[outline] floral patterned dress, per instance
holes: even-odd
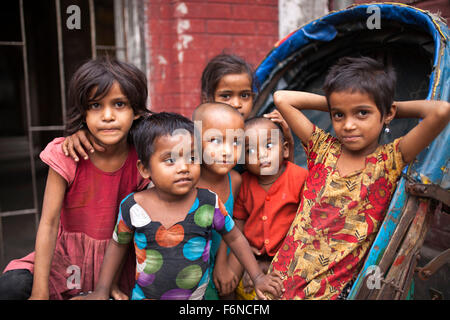
[[[301,202],[294,220],[282,245],[272,261],[270,269],[282,272],[285,291],[282,299],[336,299],[342,290],[357,274],[382,222],[398,179],[405,164],[398,147],[401,137],[389,144],[379,146],[374,152],[366,157],[365,168],[354,172],[344,177],[340,176],[336,166],[337,161],[341,153],[341,144],[337,139],[316,126],[305,150],[308,158],[309,175],[306,181]]]

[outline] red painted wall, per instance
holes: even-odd
[[[251,1],[235,0],[190,0],[184,1],[148,0],[148,13],[149,81],[150,105],[152,110],[177,112],[190,117],[194,108],[200,103],[200,79],[202,71],[209,59],[223,51],[240,55],[256,67],[270,50],[278,39],[278,0],[255,0]]]

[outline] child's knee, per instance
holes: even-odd
[[[28,270],[24,269],[19,269],[15,270],[11,270],[6,272],[0,276],[0,300],[25,300],[29,298],[31,294],[32,287],[33,281],[33,277],[32,273]]]

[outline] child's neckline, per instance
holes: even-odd
[[[155,220],[145,208],[140,204],[136,201],[135,196],[136,193],[133,194],[133,200],[138,207],[145,212],[150,219],[150,223],[156,223],[163,227],[164,227],[165,231],[170,229],[176,225],[182,225],[186,221],[187,217],[197,209],[199,205],[199,201],[198,197],[199,193],[202,188],[196,188],[196,194],[192,203],[189,210],[184,214],[183,218],[178,221],[175,222],[170,225],[166,225],[161,222],[160,220]]]
[[[339,143],[337,152],[335,155],[336,159],[334,162],[333,170],[333,174],[337,174],[338,178],[346,179],[359,175],[366,170],[367,166],[368,158],[373,156],[374,155],[378,154],[379,150],[383,145],[379,144],[372,153],[368,154],[364,156],[364,165],[362,168],[352,171],[345,175],[342,175],[337,166],[339,160],[342,154],[342,145],[343,144]]]
[[[227,174],[221,177],[222,181],[226,181],[227,186],[226,190],[227,190],[226,200],[224,201],[221,199],[222,202],[225,203],[229,200],[230,196],[234,195],[233,194],[232,191],[232,187],[231,174],[229,171]],[[210,186],[208,183],[204,183],[205,186],[202,187],[198,182],[197,187],[197,188],[201,188],[208,189],[212,191],[218,195],[218,192],[214,191]]]
[[[129,144],[127,144],[127,152],[126,156],[124,160],[118,168],[112,171],[109,171],[103,170],[96,165],[91,159],[85,160],[82,159],[82,161],[86,161],[87,162],[91,165],[94,170],[102,174],[109,175],[114,175],[121,171],[126,165],[130,160],[131,152],[133,148],[133,146]]]
[[[265,193],[269,193],[269,192],[277,183],[280,179],[286,172],[289,164],[289,161],[284,161],[283,167],[284,165],[283,171],[273,182],[267,189],[267,191],[264,187],[264,185],[261,185],[259,182],[258,176],[255,175],[256,183],[261,189],[265,191]]]

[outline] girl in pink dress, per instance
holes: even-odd
[[[86,63],[77,70],[71,80],[68,97],[70,107],[66,133],[71,134],[84,127],[91,138],[98,144],[104,147],[105,151],[92,154],[89,159],[76,162],[63,154],[61,145],[65,138],[58,138],[49,143],[39,156],[50,167],[43,202],[42,213],[36,239],[35,251],[22,259],[11,261],[0,278],[0,299],[67,299],[84,292],[93,290],[97,280],[105,251],[113,231],[120,202],[130,192],[143,189],[149,182],[140,176],[136,166],[137,154],[128,137],[134,123],[140,116],[149,113],[146,107],[147,87],[145,75],[132,65],[108,58],[100,58]],[[110,295],[117,299],[126,298],[134,281],[134,257],[130,255],[118,274]]]

